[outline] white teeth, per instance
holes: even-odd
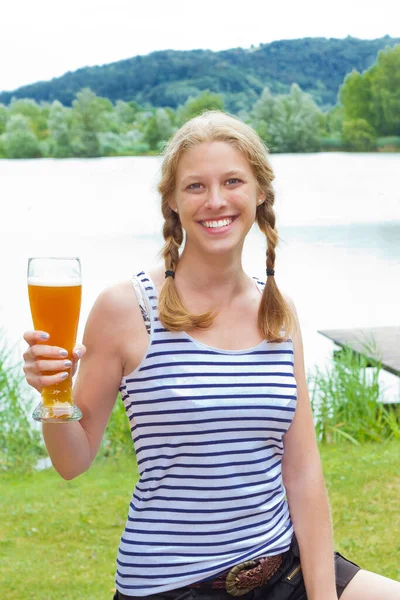
[[[229,219],[225,219],[217,221],[206,221],[202,222],[203,225],[208,228],[218,228],[229,225],[233,220],[232,218],[227,218]]]

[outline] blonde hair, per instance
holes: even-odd
[[[161,169],[161,179],[158,188],[162,201],[162,212],[164,219],[163,233],[165,242],[162,252],[166,269],[175,271],[179,261],[179,249],[183,240],[183,232],[179,216],[169,205],[168,200],[174,191],[177,168],[183,153],[198,144],[205,142],[222,141],[230,144],[239,150],[249,162],[259,187],[259,191],[265,194],[266,200],[256,208],[256,222],[266,237],[267,242],[266,265],[267,269],[275,269],[275,249],[278,243],[278,232],[275,225],[275,215],[273,207],[275,197],[272,185],[274,175],[268,160],[268,150],[258,135],[252,128],[233,116],[219,111],[207,111],[187,122],[170,138],[163,152],[164,157]],[[283,342],[294,331],[295,321],[292,312],[277,287],[274,276],[268,276],[261,300],[258,316],[258,327],[267,341]],[[159,304],[159,318],[164,327],[173,331],[189,330],[193,328],[208,328],[212,323],[215,316],[211,311],[201,314],[191,314],[183,304],[176,289],[173,277],[167,277],[160,293]]]

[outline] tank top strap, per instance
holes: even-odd
[[[154,323],[159,320],[157,313],[157,292],[151,280],[143,270],[132,277],[131,281],[135,292],[142,315],[148,333],[150,336],[153,328],[154,331]],[[252,278],[261,294],[264,292],[265,282],[260,281],[258,277],[253,276]]]
[[[262,281],[257,277],[254,276],[252,277],[254,281],[256,286],[259,290],[261,294],[263,293],[265,286],[265,282]]]
[[[152,282],[145,272],[141,271],[132,277],[131,281],[135,292],[146,328],[150,336],[153,329],[154,331],[154,325],[155,321],[158,321],[157,310],[157,292]]]

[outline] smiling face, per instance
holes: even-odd
[[[215,141],[199,143],[184,153],[179,162],[175,179],[175,190],[169,201],[171,208],[178,211],[182,226],[186,233],[186,248],[195,247],[200,251],[205,253],[226,252],[230,250],[242,250],[244,240],[255,220],[257,204],[259,199],[265,200],[265,194],[261,193],[249,162],[238,149],[226,142]]]

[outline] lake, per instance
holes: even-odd
[[[281,239],[275,266],[277,284],[295,300],[302,328],[307,369],[327,363],[332,355],[333,344],[317,333],[318,329],[399,325],[400,287],[400,194],[399,190],[400,154],[366,154],[322,153],[273,155],[271,160],[275,173],[277,223]],[[136,271],[149,268],[159,260],[157,254],[162,246],[161,219],[156,189],[160,164],[159,157],[123,157],[115,158],[55,160],[0,160],[0,282],[0,323],[9,341],[23,347],[20,342],[23,331],[31,327],[26,285],[26,258],[35,255],[78,255],[82,261],[84,292],[79,337],[91,306],[99,292],[108,285],[127,278]],[[250,274],[262,276],[265,272],[265,239],[254,227],[245,243],[244,266]],[[388,374],[384,374],[388,400],[399,394],[399,380]]]

